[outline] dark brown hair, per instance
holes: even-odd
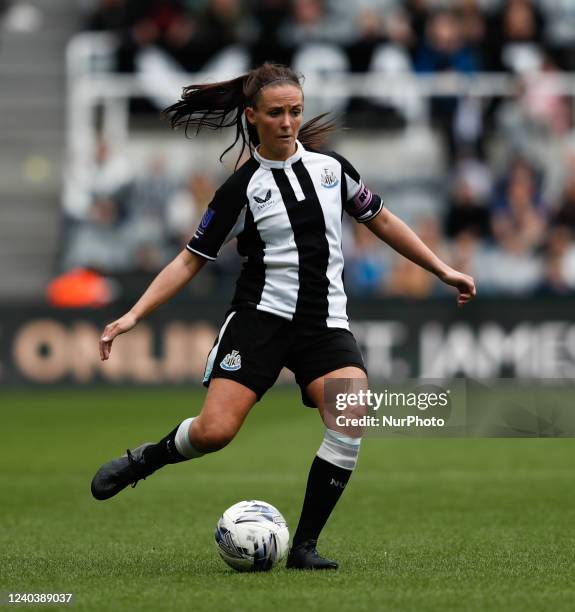
[[[235,140],[221,155],[219,160],[240,141],[242,146],[236,165],[241,158],[246,147],[251,151],[260,143],[256,128],[244,120],[244,109],[249,106],[255,107],[261,90],[268,85],[277,84],[293,84],[301,89],[303,77],[288,67],[280,64],[266,63],[237,78],[212,84],[195,84],[185,87],[180,101],[165,109],[164,113],[169,116],[172,128],[184,127],[187,137],[192,129],[196,135],[203,128],[215,130],[231,127],[236,127]],[[334,121],[327,119],[328,112],[311,119],[300,128],[298,138],[307,149],[320,149],[326,142],[328,136],[338,128]]]

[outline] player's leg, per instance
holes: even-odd
[[[104,464],[97,473],[92,482],[92,494],[98,499],[106,499],[116,494],[124,488],[149,475],[164,465],[198,457],[222,448],[234,437],[252,406],[274,384],[283,363],[286,341],[289,337],[287,321],[252,309],[228,313],[208,356],[203,383],[209,388],[201,413],[197,417],[187,418],[157,443],[142,445],[119,458]]]
[[[150,468],[157,470],[165,465],[199,457],[207,453],[218,451],[227,445],[236,435],[250,410],[257,400],[256,392],[235,381],[221,378],[212,380],[199,415],[185,419],[173,430],[156,444],[150,446],[144,450],[143,457]]]
[[[92,493],[96,499],[103,500],[112,497],[130,484],[134,486],[140,480],[148,476],[165,465],[200,457],[204,454],[217,451],[227,445],[236,435],[250,410],[257,400],[256,393],[238,382],[221,378],[212,380],[201,411],[198,416],[186,419],[158,442],[144,444],[123,456],[108,462],[99,469],[92,482]]]
[[[305,389],[307,396],[318,409],[326,426],[324,438],[310,469],[301,516],[293,540],[286,567],[298,569],[337,569],[337,562],[319,556],[316,550],[317,541],[322,530],[345,488],[356,465],[361,439],[360,437],[352,437],[332,428],[333,422],[325,405],[324,388],[325,379],[332,378],[348,379],[351,383],[349,390],[356,393],[361,390],[367,390],[367,377],[365,371],[358,367],[350,366],[335,370],[312,381]]]
[[[182,429],[181,444],[181,454],[185,453],[188,440],[193,448],[192,455],[198,452],[203,454],[217,451],[226,446],[235,436],[241,427],[250,410],[258,399],[257,394],[251,389],[236,381],[220,378],[212,379],[201,413],[196,417],[188,419],[189,425],[187,431],[180,425]]]

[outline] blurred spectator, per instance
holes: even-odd
[[[477,155],[482,155],[485,148],[485,133],[483,99],[475,97],[466,96],[459,99],[458,101],[453,119],[450,143],[454,153],[456,156],[461,150],[470,149],[475,151]]]
[[[179,247],[184,247],[190,239],[198,225],[204,212],[214,195],[216,186],[211,176],[206,173],[194,173],[188,179],[184,185],[173,194],[167,205],[167,222],[169,235]]]
[[[93,195],[114,196],[126,188],[132,179],[132,175],[128,159],[123,155],[113,152],[108,144],[102,137],[98,137],[96,144],[94,160],[94,164],[90,172],[90,181],[89,188]]]
[[[410,55],[416,48],[418,40],[410,22],[407,12],[401,8],[401,2],[394,9],[386,14],[385,19],[386,32],[389,40],[396,45],[406,51]]]
[[[524,295],[533,293],[541,283],[543,278],[543,265],[540,257],[532,252],[525,249],[525,244],[509,232],[500,238],[497,248],[486,250],[481,255],[480,264],[476,266],[475,281],[481,289],[483,295],[495,294],[504,295]]]
[[[293,51],[291,66],[298,72],[304,74],[308,82],[320,83],[323,78],[325,83],[321,89],[321,93],[306,100],[305,117],[310,118],[325,112],[339,112],[345,108],[347,100],[341,96],[334,97],[324,79],[331,73],[347,72],[349,68],[349,61],[342,47],[342,43],[350,36],[352,24],[337,18],[327,0],[294,0],[292,4],[292,13],[290,18],[278,32],[282,44]]]
[[[80,267],[92,268],[100,272],[118,272],[127,271],[133,268],[132,247],[129,234],[125,232],[125,226],[120,222],[118,205],[112,198],[98,198],[93,201],[88,220],[80,222],[70,231],[68,248],[65,254],[63,266],[65,270]]]
[[[199,33],[199,26],[197,17],[193,17],[189,15],[184,15],[179,19],[174,21],[169,27],[166,32],[163,42],[164,47],[177,62],[182,69],[187,71],[194,72],[200,70],[210,56],[210,52],[209,48],[204,48]]]
[[[136,264],[139,269],[147,271],[153,271],[162,267],[167,261],[170,254],[167,249],[167,237],[166,208],[168,199],[172,196],[175,187],[172,179],[167,175],[165,158],[158,156],[151,161],[146,173],[136,178],[131,187],[128,208],[127,230],[130,234],[135,251]]]
[[[552,219],[552,224],[566,226],[575,234],[575,156],[572,155],[567,158],[566,169],[566,179],[559,202],[554,212]]]
[[[496,71],[509,71],[521,74],[525,74],[541,68],[545,53],[543,45],[542,34],[544,25],[543,16],[531,0],[507,0],[501,10],[494,15],[489,24],[486,49],[488,53],[488,61],[486,69]]]
[[[546,212],[541,197],[541,191],[533,168],[524,160],[516,160],[512,166],[509,175],[501,184],[493,202],[492,211],[492,231],[496,240],[505,250],[518,254],[522,252],[528,253],[543,242],[546,229]]]
[[[390,252],[372,232],[362,225],[357,224],[353,227],[354,237],[353,245],[346,255],[345,272],[345,283],[351,294],[359,296],[373,296],[381,293],[390,267]]]
[[[217,57],[219,53],[244,41],[244,18],[241,2],[237,0],[208,0],[206,6],[195,15],[195,22],[188,16],[173,24],[169,33],[167,48],[186,70],[191,72],[205,69],[207,63]]]
[[[67,188],[64,194],[64,204],[67,215],[73,219],[85,220],[90,216],[94,198],[112,198],[118,207],[119,218],[124,218],[127,204],[128,187],[132,178],[132,172],[127,157],[123,154],[112,150],[103,137],[97,136],[93,156],[89,167],[82,168],[82,172],[74,181],[70,179],[66,186]]]
[[[575,71],[575,3],[570,0],[539,0],[539,3],[545,15],[545,33],[547,42],[553,51],[553,55],[564,70]]]
[[[545,268],[544,277],[539,287],[539,292],[544,293],[563,294],[571,292],[575,287],[575,244],[573,241],[573,234],[570,228],[561,224],[551,229],[547,239],[545,254]]]
[[[477,71],[479,67],[479,59],[475,51],[466,44],[463,34],[461,21],[455,12],[444,10],[433,13],[428,23],[425,38],[421,43],[416,53],[415,64],[416,70],[421,73],[434,73],[450,71],[466,74],[470,74]]]
[[[151,160],[143,171],[134,181],[131,187],[129,202],[129,214],[132,219],[150,218],[155,224],[158,222],[163,223],[165,218],[166,201],[172,194],[174,190],[173,180],[168,176],[166,160],[163,155],[158,155]]]
[[[351,25],[337,19],[327,0],[293,0],[291,4],[292,8],[290,17],[277,33],[284,44],[296,48],[308,43],[342,43],[351,33]]]
[[[86,20],[86,29],[94,31],[105,31],[120,32],[133,21],[130,14],[130,10],[134,7],[126,0],[99,0],[98,3]]]
[[[561,265],[561,271],[565,282],[572,292],[575,291],[575,244],[573,241],[573,235],[570,231],[571,241],[562,258]]]
[[[385,34],[383,17],[376,11],[372,9],[364,9],[359,11],[355,14],[354,19],[356,26],[356,32],[352,41],[347,47],[346,51],[350,62],[350,69],[354,72],[367,72],[370,66],[375,49],[388,40]]]
[[[292,48],[281,42],[278,33],[291,14],[291,0],[253,0],[253,6],[251,14],[254,30],[253,41],[251,47],[251,66],[256,66],[266,61],[273,61],[287,64],[291,62]]]
[[[571,126],[571,110],[569,101],[567,97],[553,90],[558,84],[558,78],[561,74],[558,68],[550,57],[546,56],[542,60],[539,72],[524,79],[525,91],[519,102],[525,113],[527,119],[536,125],[544,128],[554,135],[564,135]]]
[[[481,10],[479,0],[461,0],[457,5],[457,13],[459,18],[461,30],[461,34],[465,47],[469,48],[477,59],[480,68],[483,69],[487,63],[486,52],[486,46],[487,28],[485,12]]]
[[[564,164],[559,137],[565,137],[572,125],[572,101],[562,94],[559,89],[561,74],[551,59],[546,56],[540,71],[524,76],[521,80],[522,85],[515,96],[507,98],[501,103],[494,116],[494,130],[490,136],[493,142],[497,143],[495,149],[507,159],[518,154],[537,161],[538,165],[545,170],[545,175],[538,180],[543,186],[548,201],[555,201],[561,187]]]
[[[427,23],[431,12],[433,8],[429,0],[405,0],[405,9],[409,19],[410,25],[410,29],[413,31],[416,41],[423,41],[425,37]]]
[[[385,294],[389,296],[421,298],[429,297],[438,287],[437,279],[427,271],[394,252],[392,267],[385,283]],[[416,229],[417,233],[424,243],[443,259],[447,258],[443,244],[440,225],[435,218],[427,218]]]
[[[453,268],[470,275],[474,277],[479,284],[481,275],[481,258],[485,251],[485,243],[480,240],[474,231],[462,230],[455,235],[449,246],[449,256],[447,260]],[[482,286],[481,291],[484,291]]]
[[[487,238],[490,234],[490,218],[487,206],[492,184],[492,180],[488,168],[477,159],[469,156],[460,159],[456,167],[452,181],[452,197],[446,219],[445,228],[447,236],[452,238],[464,233],[469,233],[478,238]]]
[[[374,9],[365,9],[358,12],[356,17],[357,33],[352,43],[347,46],[346,50],[352,72],[375,73],[385,76],[399,76],[411,72],[411,68],[409,58],[404,50],[390,41],[386,35],[383,18]],[[405,127],[404,109],[414,100],[387,95],[375,95],[369,98],[355,96],[350,99],[347,111],[347,123],[349,127],[369,129],[387,127]]]
[[[457,73],[469,75],[479,70],[480,66],[480,59],[476,50],[466,44],[463,33],[461,20],[455,12],[444,10],[433,13],[427,25],[425,40],[421,42],[415,56],[415,70],[420,73]],[[442,129],[447,138],[450,153],[454,156],[456,148],[456,136],[454,120],[458,106],[458,100],[452,97],[438,97],[431,98],[431,114],[435,124]],[[473,107],[468,106],[466,110],[473,112]]]
[[[454,147],[456,151],[460,148],[472,148],[478,153],[482,153],[484,149],[485,130],[484,119],[485,112],[484,101],[480,98],[464,97],[459,101],[454,119],[453,130]],[[457,5],[457,14],[460,20],[461,34],[465,49],[468,48],[477,61],[478,70],[484,70],[487,62],[486,54],[486,42],[487,30],[485,14],[481,9],[478,0],[461,0]]]

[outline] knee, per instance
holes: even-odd
[[[203,453],[209,453],[218,451],[228,445],[232,440],[237,432],[237,428],[232,424],[220,423],[216,423],[204,420],[199,417],[193,421],[190,433],[190,439],[193,446]]]

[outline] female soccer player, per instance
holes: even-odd
[[[130,311],[106,327],[100,341],[101,360],[109,359],[114,338],[127,331],[190,282],[207,261],[216,259],[220,247],[235,236],[244,263],[231,306],[208,358],[203,383],[209,388],[199,415],[185,420],[156,444],[144,444],[101,466],[92,482],[92,494],[99,500],[107,499],[166,465],[195,458],[222,449],[233,439],[252,407],[274,383],[284,365],[293,371],[305,404],[319,409],[320,416],[327,422],[323,392],[325,378],[360,379],[366,385],[366,371],[359,349],[349,330],[342,277],[341,222],[343,210],[404,256],[458,289],[458,305],[463,305],[475,295],[474,279],[452,269],[431,252],[410,228],[383,207],[382,199],[365,186],[351,164],[336,153],[320,151],[320,145],[334,125],[317,117],[302,126],[303,96],[299,76],[286,66],[267,63],[234,80],[208,85],[187,86],[180,101],[167,109],[173,126],[219,129],[235,126],[237,142],[250,150],[250,158],[217,190],[187,248],[160,272]],[[356,466],[360,441],[328,428],[310,470],[301,517],[288,556],[287,567],[301,569],[336,569],[338,564],[317,554],[316,541]]]

